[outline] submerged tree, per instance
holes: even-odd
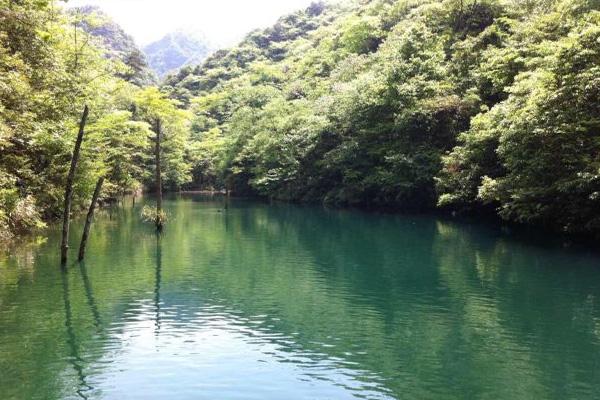
[[[76,140],[74,150],[71,159],[70,169],[67,178],[65,190],[64,208],[62,234],[61,251],[61,263],[64,265],[67,261],[68,252],[69,230],[72,204],[73,190],[73,183],[78,162],[85,129],[89,113],[88,107],[86,104],[81,120],[79,130]]]
[[[164,87],[142,89],[126,81],[127,66],[79,27],[92,28],[92,20],[72,22],[49,2],[30,0],[0,2],[0,238],[39,226],[43,218],[58,218],[78,112],[74,104],[89,104],[94,111],[73,188],[73,210],[85,207],[99,176],[106,176],[105,196],[116,197],[144,186],[154,191],[178,190],[186,185],[282,199],[382,207],[430,209],[440,206],[457,210],[488,209],[509,221],[537,224],[568,231],[600,232],[598,56],[600,6],[596,0],[485,0],[374,0],[325,4],[318,2],[306,9],[281,18],[273,27],[249,34],[237,47],[217,52],[200,66],[187,66],[166,80]],[[144,213],[157,225],[165,215],[160,204]],[[182,110],[189,106],[193,119]]]
[[[186,160],[188,137],[189,133],[187,112],[178,108],[176,102],[169,99],[156,88],[148,88],[138,93],[136,97],[136,106],[138,117],[147,122],[154,132],[153,163],[148,166],[150,170],[154,170],[154,180],[152,184],[150,178],[147,182],[148,186],[154,187],[157,198],[156,209],[152,211],[146,208],[142,211],[144,219],[150,220],[155,223],[157,230],[161,230],[166,220],[166,215],[162,207],[162,195],[163,187],[178,189],[184,184],[191,180],[191,166]]]
[[[161,158],[161,132],[162,130],[161,121],[158,117],[155,123],[155,172],[156,178],[155,182],[156,188],[156,211],[155,224],[158,232],[163,229],[164,221],[162,205],[163,200],[162,196],[162,181]]]
[[[93,219],[96,206],[104,181],[104,177],[101,177],[98,181],[92,198],[88,213],[86,219],[83,233],[80,245],[79,251],[78,260],[81,261],[85,258],[85,253],[87,242],[89,236],[91,225]]]
[[[65,12],[53,2],[30,0],[14,1],[0,0],[0,238],[7,238],[41,226],[43,220],[58,219],[64,214],[65,178],[68,173],[77,121],[81,115],[80,104],[88,104],[91,110],[86,131],[86,146],[81,149],[81,156],[72,183],[71,210],[75,212],[83,210],[92,194],[98,177],[106,172],[106,195],[110,196],[140,187],[146,163],[139,148],[147,146],[138,139],[146,124],[133,121],[129,110],[138,87],[126,81],[120,76],[126,66],[119,60],[107,56],[107,49],[92,36],[82,31],[79,17]]]

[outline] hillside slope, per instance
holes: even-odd
[[[132,40],[100,13],[69,10],[54,2],[28,0],[7,2],[0,0],[0,243],[44,226],[44,222],[63,216],[66,183],[74,147],[81,121],[85,122],[85,133],[72,189],[72,209],[73,214],[87,208],[100,178],[104,179],[101,199],[112,198],[153,185],[155,144],[151,140],[157,119],[161,121],[161,169],[164,175],[162,181],[165,188],[177,188],[191,179],[190,167],[185,158],[189,132],[187,115],[155,87],[145,87],[143,69],[136,69],[127,57],[137,52]]]
[[[272,28],[252,33],[238,47],[216,53],[200,66],[185,68],[166,82],[165,89],[195,113],[190,151],[197,185],[229,187],[238,193],[252,193],[281,199],[429,210],[437,206],[458,210],[488,209],[511,221],[536,224],[573,232],[600,230],[600,5],[593,0],[487,1],[365,0],[330,6],[316,2],[309,9],[284,17]]]

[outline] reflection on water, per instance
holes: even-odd
[[[581,251],[544,248],[513,241],[488,228],[447,222],[428,217],[393,216],[233,201],[225,210],[222,201],[184,195],[166,202],[172,219],[164,234],[156,236],[151,225],[140,224],[140,203],[102,212],[94,226],[85,264],[73,263],[65,274],[60,272],[58,256],[59,231],[49,233],[48,240],[22,246],[0,261],[0,389],[3,399],[328,399],[465,398],[498,399],[600,399],[600,257]],[[81,225],[73,224],[73,239],[80,237]]]

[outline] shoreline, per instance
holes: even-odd
[[[268,205],[285,205],[305,208],[305,207],[344,212],[356,212],[374,215],[387,215],[391,217],[427,217],[440,219],[441,221],[463,225],[483,226],[501,237],[527,245],[532,245],[549,249],[573,249],[590,251],[594,253],[600,253],[597,245],[600,233],[581,233],[556,231],[539,225],[523,224],[503,220],[488,210],[475,210],[471,212],[458,212],[436,208],[430,209],[413,210],[396,207],[386,207],[358,205],[336,205],[315,201],[297,201],[273,199],[257,196],[232,196],[228,198],[233,201],[252,201]],[[7,240],[0,241],[0,252],[5,252],[11,247],[29,239],[39,240],[45,236],[48,229],[59,220],[43,221],[48,225],[44,228],[18,234]],[[192,196],[196,195],[212,197],[224,197],[228,195],[223,191],[195,190],[183,190],[179,191],[165,192],[166,197],[180,195]],[[134,198],[133,194],[129,194],[113,201],[105,203],[99,209],[108,210],[114,207],[121,207],[126,199]],[[147,196],[152,198],[154,193],[142,193],[134,196],[136,200]],[[76,212],[75,219],[84,214]]]

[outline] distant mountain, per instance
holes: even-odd
[[[181,31],[177,31],[166,35],[161,39],[146,46],[143,50],[147,57],[150,66],[161,78],[166,76],[169,72],[174,72],[180,68],[187,65],[198,64],[205,60],[214,50],[207,40],[199,34]]]
[[[121,60],[125,64],[130,67],[130,71],[122,73],[122,78],[139,86],[150,85],[156,83],[156,76],[150,68],[145,55],[136,44],[132,36],[128,34],[109,16],[103,12],[100,8],[93,6],[84,6],[71,9],[70,13],[76,16],[80,16],[79,21],[79,25],[83,30],[100,39],[101,44],[107,51],[109,57]]]

